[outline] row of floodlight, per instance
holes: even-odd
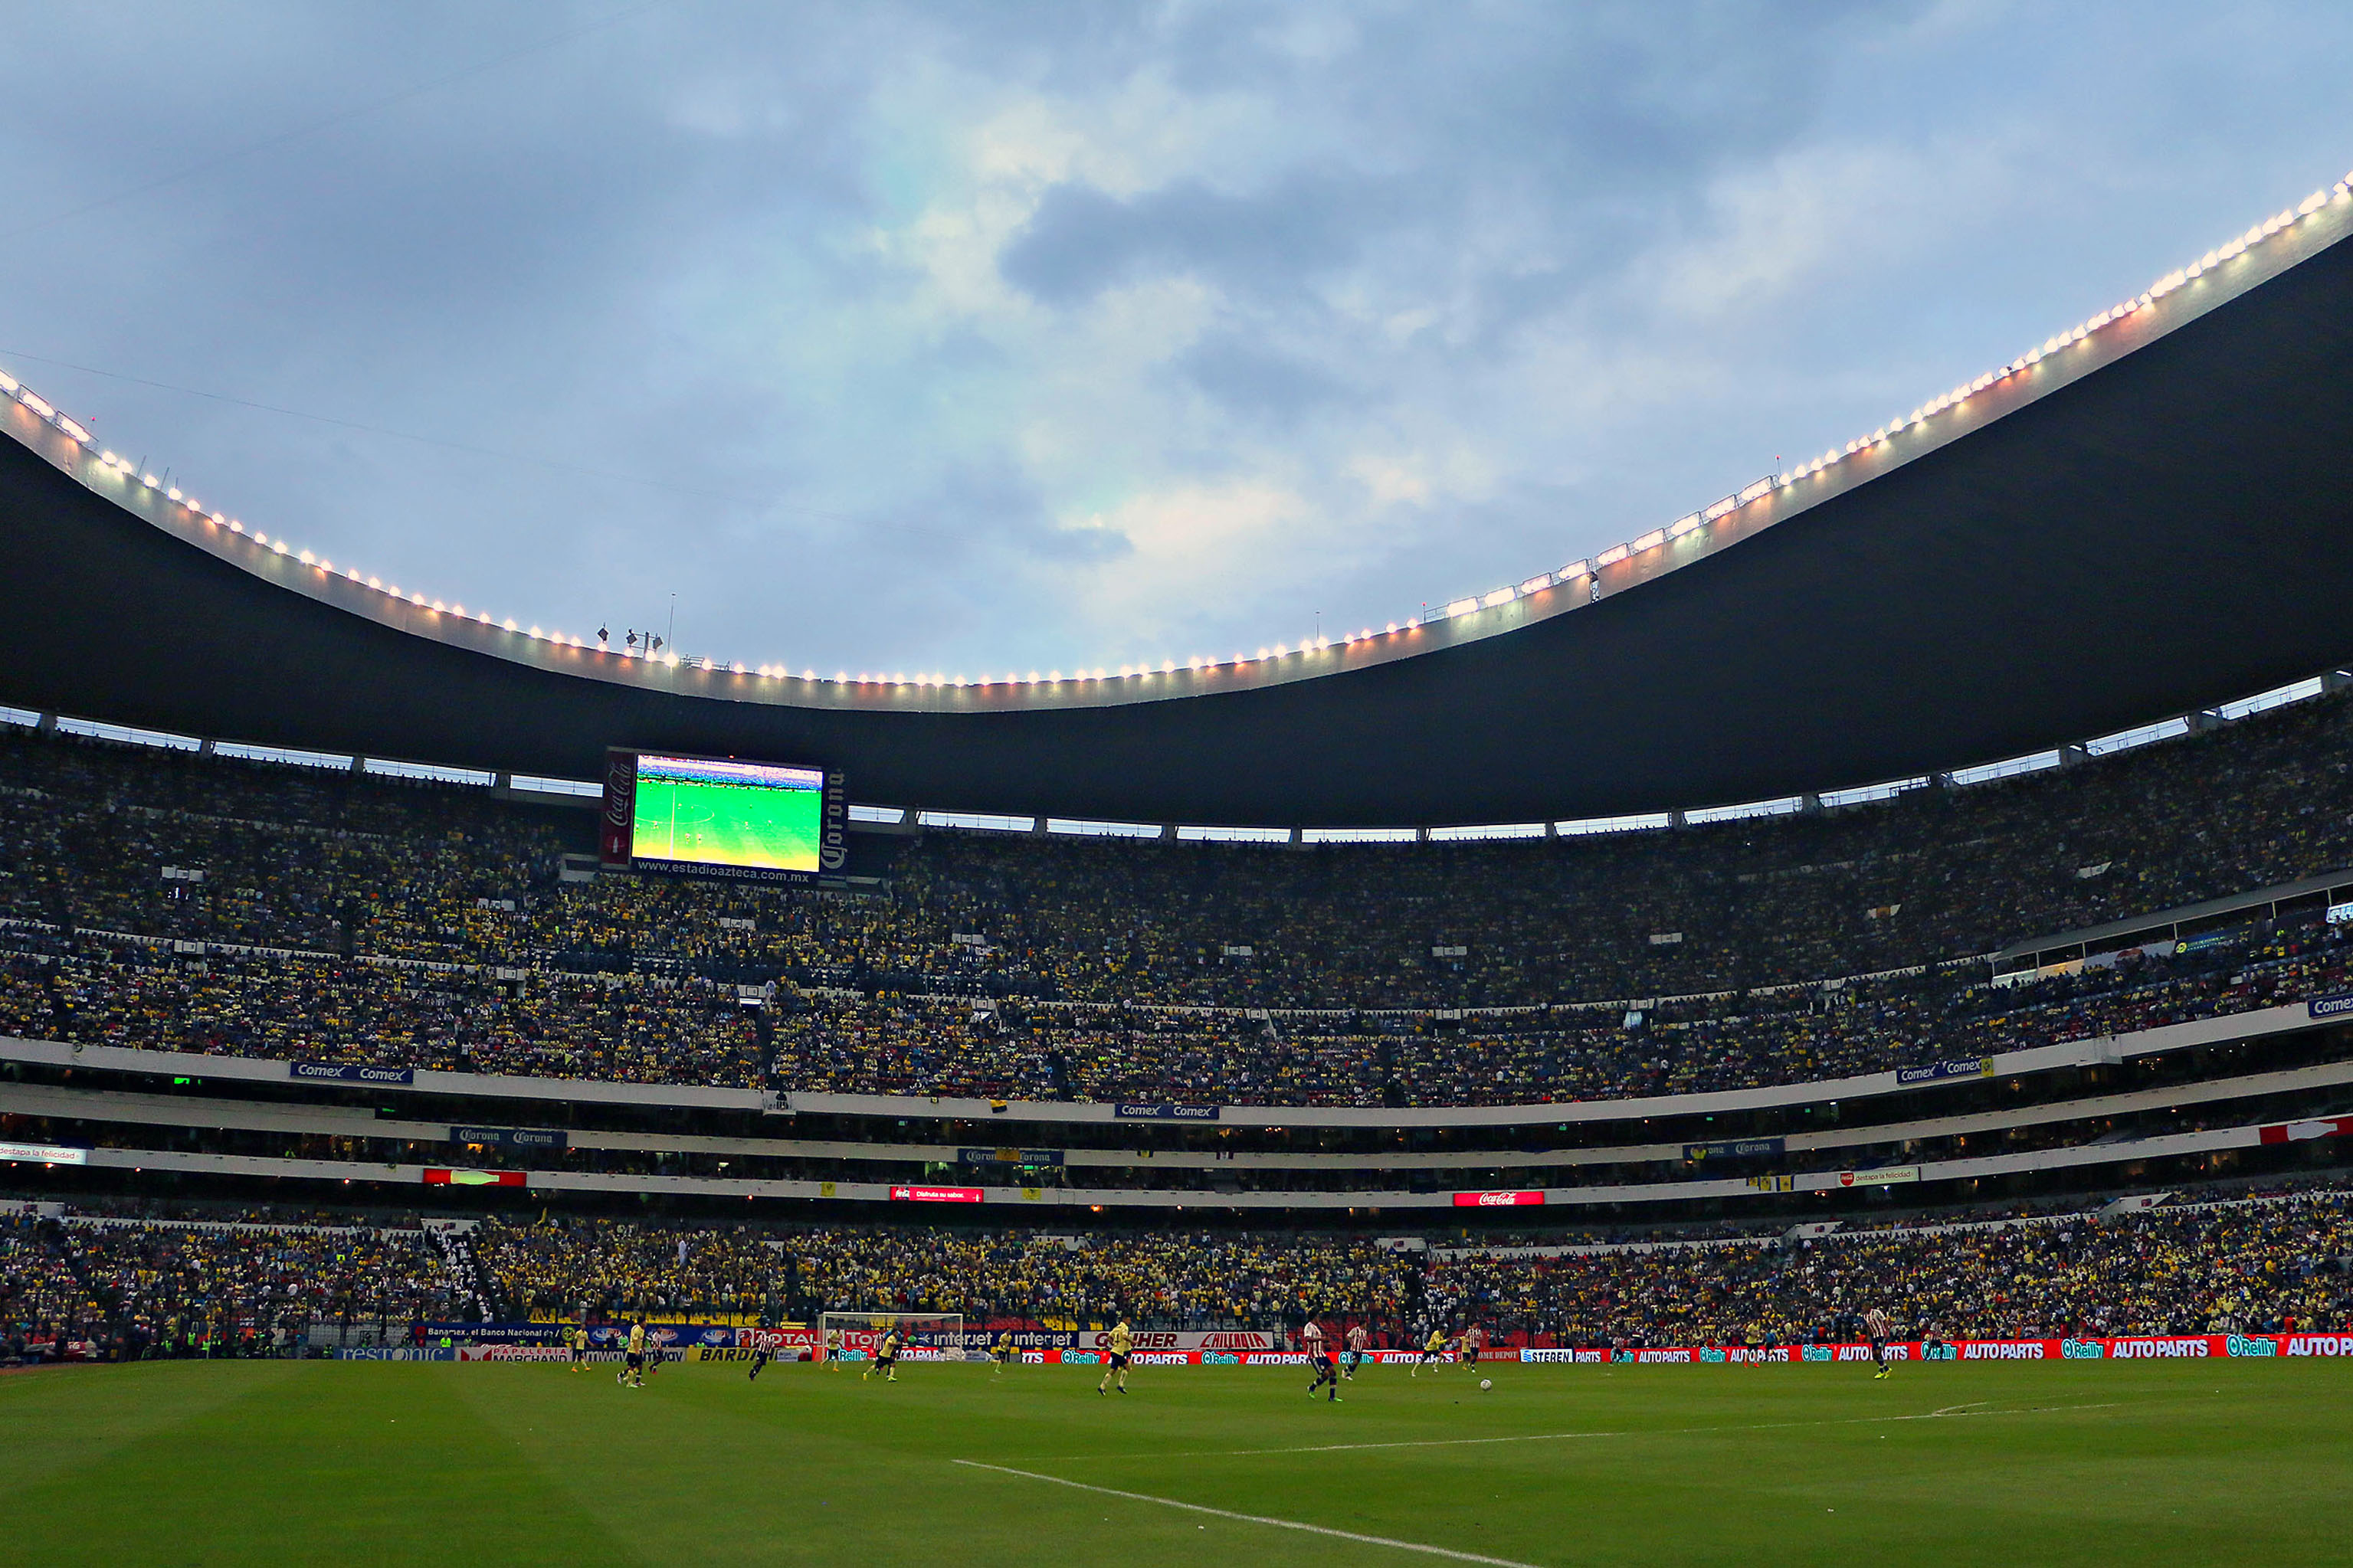
[[[1964,408],[1972,397],[2032,370],[2042,361],[2123,322],[2158,300],[2336,204],[2353,199],[2353,173],[2327,191],[2318,191],[2153,283],[2147,289],[2041,343],[2006,364],[1924,403],[1908,414],[1781,474],[1768,476],[1697,511],[1564,567],[1479,595],[1459,598],[1405,624],[1391,622],[1377,633],[1369,626],[1338,640],[1345,649],[1414,637],[1421,625],[1472,615],[1559,587],[1593,583],[1607,568],[1658,550],[1768,496],[1824,481],[1840,466],[1880,448],[1898,435]],[[674,668],[682,662],[677,653],[623,648],[475,611],[343,567],[243,525],[97,445],[89,430],[2,370],[0,394],[5,394],[95,456],[99,464],[171,502],[184,522],[242,536],[323,576],[337,576],[416,611],[463,621],[569,650]],[[771,662],[755,666],[691,658],[688,666],[754,679],[904,689],[1057,686],[1152,679],[1229,668],[1239,672],[1333,648],[1335,639],[1319,634],[1298,644],[1278,643],[1223,661],[1204,656],[1087,669],[980,676],[837,671],[831,678]]]

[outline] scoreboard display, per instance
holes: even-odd
[[[846,862],[846,800],[841,774],[813,766],[618,750],[607,752],[599,860],[606,868],[764,880],[805,879],[839,871]]]

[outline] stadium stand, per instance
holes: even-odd
[[[639,879],[563,879],[580,815],[512,805],[484,791],[184,755],[12,729],[0,748],[0,1030],[22,1036],[216,1054],[421,1066],[485,1073],[889,1094],[1303,1104],[1470,1104],[1672,1093],[1818,1079],[2248,1010],[2342,987],[2341,954],[2316,897],[2276,920],[2241,921],[2175,952],[2155,942],[2094,956],[2094,968],[2022,990],[1993,985],[1983,955],[2008,942],[2323,875],[2353,860],[2353,793],[2343,757],[2352,707],[2330,696],[2075,766],[1968,788],[1925,788],[1840,812],[1553,843],[1316,847],[1079,842],[947,832],[877,844],[876,876],[858,887],[763,889]],[[771,1005],[740,1006],[746,984]]]
[[[1868,1300],[1903,1300],[1915,1336],[1972,1339],[2292,1331],[2353,1317],[2353,1189],[2328,1184],[2108,1215],[2071,1211],[1989,1219],[1941,1217],[1800,1240],[1755,1235],[1405,1250],[1366,1237],[1295,1232],[1067,1236],[1015,1230],[663,1225],[582,1218],[483,1225],[471,1238],[501,1310],[517,1321],[607,1320],[632,1313],[743,1324],[831,1309],[955,1312],[991,1330],[1098,1328],[1123,1315],[1144,1328],[1291,1330],[1306,1317],[1366,1324],[1390,1345],[1415,1342],[1430,1328],[1481,1324],[1502,1343],[1534,1346],[1829,1342],[1853,1335],[1852,1318]],[[460,1300],[444,1256],[414,1226],[242,1222],[67,1213],[0,1222],[0,1321],[37,1342],[87,1342],[94,1354],[298,1353],[311,1331],[377,1320],[401,1339]]]

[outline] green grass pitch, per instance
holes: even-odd
[[[1469,1560],[1529,1564],[1967,1564],[2316,1563],[2347,1560],[2341,1502],[2353,1478],[2353,1363],[2319,1362],[1907,1365],[1883,1383],[1858,1367],[1493,1367],[1488,1394],[1462,1369],[1410,1380],[1403,1367],[1366,1368],[1336,1405],[1304,1398],[1305,1373],[1262,1368],[1138,1370],[1126,1398],[1099,1398],[1083,1369],[915,1364],[889,1387],[843,1370],[780,1364],[749,1384],[740,1364],[671,1365],[640,1393],[617,1387],[610,1371],[500,1363],[165,1363],[0,1376],[0,1451],[9,1456],[0,1561],[10,1563],[965,1564],[1412,1564]],[[960,1460],[1081,1481],[1134,1497],[1074,1489]]]
[[[638,782],[634,808],[631,852],[638,857],[691,863],[710,863],[813,872],[818,868],[823,798],[820,791],[752,787],[642,775]]]

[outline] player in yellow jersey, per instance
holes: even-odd
[[[1441,1363],[1449,1342],[1442,1324],[1432,1327],[1423,1347],[1420,1359],[1410,1372],[1409,1376],[1416,1376],[1424,1366]]]
[[[570,1352],[569,1366],[575,1372],[585,1370],[586,1365],[586,1358],[588,1343],[588,1338],[585,1326],[575,1323],[570,1327],[565,1336]]]
[[[1110,1386],[1116,1379],[1116,1392],[1123,1394],[1126,1392],[1126,1378],[1133,1349],[1133,1331],[1123,1315],[1109,1333],[1109,1365],[1098,1388],[1098,1394],[1105,1394],[1112,1391]]]
[[[632,1321],[628,1337],[624,1367],[617,1374],[617,1382],[642,1389],[644,1382],[644,1363],[647,1341],[647,1333],[644,1321],[640,1318]]]
[[[1000,1375],[1012,1360],[1015,1349],[1010,1331],[1001,1331],[989,1352],[994,1363],[992,1376]]]
[[[839,1327],[830,1327],[825,1330],[823,1353],[827,1370],[838,1370],[843,1349],[843,1332]]]
[[[901,1350],[906,1342],[906,1337],[900,1326],[892,1325],[873,1350],[874,1361],[871,1367],[861,1373],[861,1381],[878,1371],[886,1383],[895,1383],[895,1365]]]

